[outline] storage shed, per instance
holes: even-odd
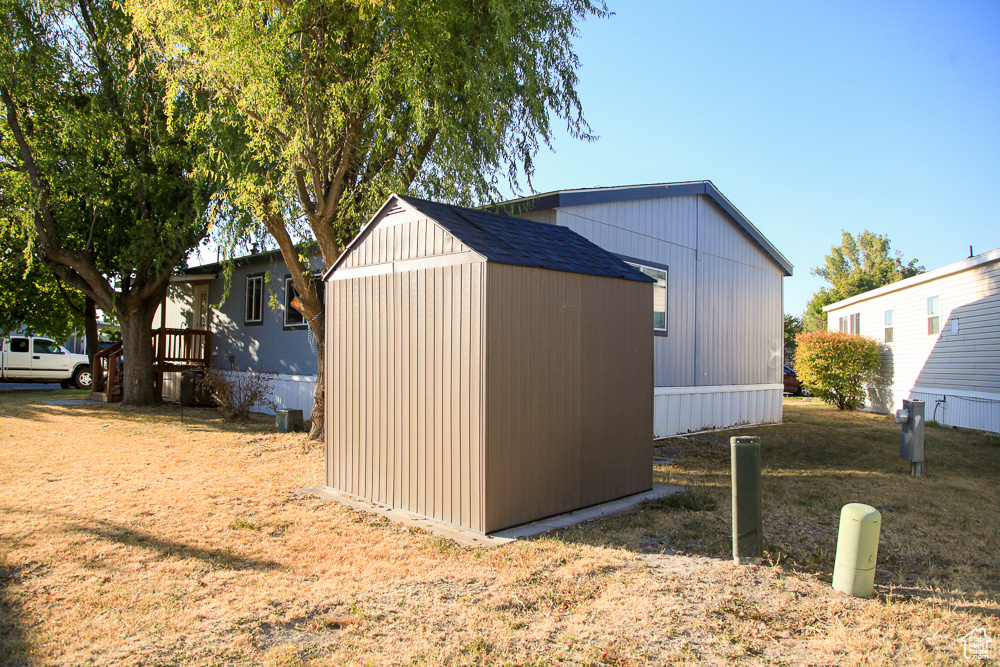
[[[653,280],[569,229],[394,194],[326,273],[326,432],[327,485],[355,496],[486,533],[651,489],[653,350],[651,339]]]

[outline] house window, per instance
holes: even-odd
[[[294,287],[291,276],[285,276],[285,283],[284,316],[284,326],[297,328],[307,326],[303,314],[292,305],[292,301],[298,294]]]
[[[262,324],[262,317],[264,294],[264,274],[258,274],[256,275],[248,276],[246,280],[246,297],[245,324]]]
[[[636,264],[630,264],[646,275],[656,280],[653,290],[653,324],[654,331],[667,332],[667,283],[668,273],[666,269],[653,268]]]
[[[854,334],[860,334],[860,313],[855,313],[847,316],[843,316],[839,318],[839,331]]]
[[[893,343],[893,310],[885,310],[884,317],[884,342],[889,343]]]
[[[928,297],[927,302],[928,328],[928,335],[935,335],[939,333],[940,329],[939,302],[939,295]]]

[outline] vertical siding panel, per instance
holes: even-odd
[[[418,426],[418,435],[414,449],[416,455],[418,472],[415,488],[417,496],[417,512],[425,515],[428,513],[426,495],[429,481],[426,472],[426,458],[431,448],[427,420],[428,411],[427,407],[429,387],[427,381],[428,351],[430,344],[427,328],[428,310],[427,284],[428,272],[422,271],[415,273],[418,283],[420,310],[418,317],[419,322],[418,361],[417,376],[419,385],[417,390],[418,402],[417,410]],[[418,246],[422,243],[418,239]]]
[[[442,271],[443,291],[440,297],[442,304],[442,382],[442,431],[441,438],[443,447],[442,476],[442,520],[455,524],[454,512],[453,484],[454,480],[452,464],[455,446],[452,427],[453,360],[455,356],[452,333],[453,314],[455,309],[452,287],[452,277],[455,267],[444,267]]]
[[[472,514],[472,476],[474,472],[471,466],[472,441],[470,437],[471,405],[475,388],[471,382],[471,315],[470,310],[473,297],[472,293],[471,276],[472,265],[462,264],[460,273],[461,287],[461,318],[458,326],[461,346],[458,383],[459,391],[459,410],[458,414],[461,444],[460,491],[462,500],[461,515],[465,525],[471,525],[475,520]]]
[[[406,362],[407,374],[406,400],[407,440],[405,461],[406,465],[406,489],[407,507],[414,512],[418,512],[417,485],[417,470],[416,445],[419,439],[420,430],[418,412],[420,386],[418,369],[420,349],[420,294],[418,288],[419,275],[412,273],[403,274],[407,288],[407,319],[408,357]],[[411,244],[413,230],[411,226]]]
[[[389,503],[388,483],[390,479],[388,472],[391,459],[389,453],[391,442],[388,421],[391,416],[388,380],[391,372],[392,350],[389,340],[391,333],[391,320],[388,315],[387,306],[388,281],[392,276],[380,275],[377,280],[379,288],[379,311],[377,319],[380,354],[378,375],[377,410],[379,425],[379,475],[378,498],[381,503]],[[383,249],[383,262],[387,257],[387,233],[382,233]],[[386,228],[381,232],[388,232]]]
[[[364,371],[361,376],[362,386],[361,392],[363,399],[362,412],[364,429],[360,443],[362,480],[361,481],[361,495],[365,498],[371,499],[371,477],[373,468],[371,454],[371,449],[373,442],[373,421],[372,398],[373,360],[375,353],[373,348],[372,329],[371,323],[374,313],[372,278],[367,276],[363,281],[363,298],[364,310],[361,322],[362,334],[364,342]]]
[[[443,291],[443,268],[434,268],[433,273],[433,316],[434,320],[433,333],[433,344],[434,350],[432,371],[433,375],[433,451],[434,455],[433,476],[433,487],[434,517],[443,519],[443,488],[444,484],[443,473],[444,450],[442,422],[443,404],[442,367],[443,363],[442,352],[443,322],[444,308],[442,295]]]
[[[487,530],[485,504],[484,500],[490,500],[487,494],[484,467],[489,446],[491,445],[484,432],[485,411],[484,400],[488,379],[483,371],[486,367],[485,340],[483,323],[486,319],[484,300],[486,270],[489,266],[485,263],[477,263],[470,268],[470,343],[469,384],[470,418],[469,422],[470,440],[470,510],[473,528],[483,531]]]

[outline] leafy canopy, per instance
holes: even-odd
[[[530,180],[534,153],[552,137],[551,116],[563,117],[572,136],[591,139],[575,90],[578,61],[571,47],[577,17],[605,12],[587,0],[366,0],[247,3],[243,0],[134,0],[129,6],[141,26],[158,37],[176,90],[202,90],[214,95],[213,113],[246,137],[246,151],[221,156],[235,204],[260,222],[278,214],[303,237],[314,236],[328,264],[390,193],[411,191],[427,197],[476,202],[497,196],[499,175],[516,185],[520,167]]]
[[[811,269],[810,273],[827,281],[831,287],[824,287],[814,294],[807,306],[803,318],[803,324],[806,331],[824,330],[827,326],[827,317],[822,307],[830,304],[924,272],[924,267],[917,264],[917,259],[904,263],[900,251],[890,251],[890,241],[888,237],[865,230],[855,237],[843,230],[841,245],[832,247],[830,253],[825,256],[823,266]]]
[[[29,248],[66,282],[92,295],[104,311],[114,313],[129,297],[151,297],[148,286],[170,272],[207,229],[206,211],[214,186],[194,173],[194,164],[202,154],[201,146],[189,142],[184,126],[196,103],[190,95],[174,96],[169,114],[164,98],[167,88],[125,13],[111,0],[48,1],[0,0],[0,85],[5,111],[0,122],[0,229],[5,235],[26,237]]]

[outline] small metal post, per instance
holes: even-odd
[[[733,556],[736,564],[759,564],[763,553],[761,477],[761,453],[760,438],[753,436],[738,436],[731,438],[732,502],[732,520]]]

